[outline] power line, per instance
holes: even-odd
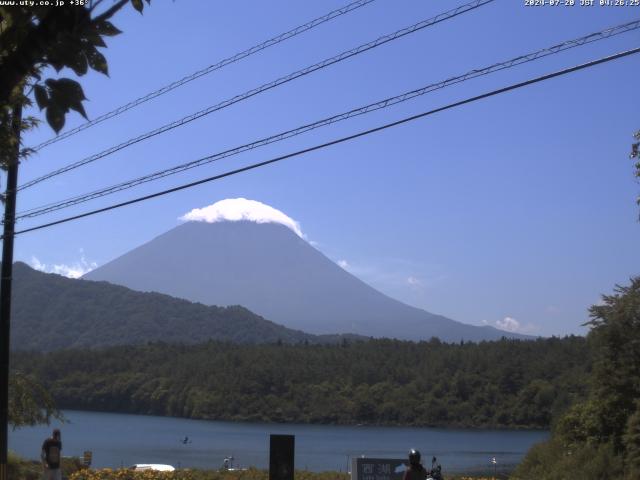
[[[573,48],[604,39],[640,28],[640,20],[636,20],[568,41],[480,69],[475,70],[392,97],[354,109],[249,143],[192,161],[81,195],[33,208],[19,213],[17,219],[31,218],[72,206],[111,194],[171,175],[239,154],[257,148],[274,143],[326,126],[357,116],[362,115],[394,105],[443,88],[475,78],[513,67]]]
[[[352,140],[378,132],[437,113],[520,88],[601,64],[635,54],[640,52],[639,47],[568,68],[495,90],[441,107],[380,126],[318,145],[223,173],[130,200],[44,224],[18,231],[13,234],[16,235],[46,228],[119,208],[151,199],[231,176],[298,156]]]
[[[56,176],[98,160],[130,146],[178,127],[182,126],[212,113],[299,78],[387,43],[441,22],[476,9],[496,0],[476,0],[463,5],[387,35],[382,36],[377,39],[354,48],[297,71],[214,105],[126,141],[120,144],[32,180],[20,186],[19,190],[25,189]]]
[[[169,92],[183,85],[252,55],[312,29],[317,26],[339,17],[371,3],[376,0],[357,0],[313,20],[274,37],[250,48],[193,73],[134,100],[98,117],[37,145],[33,150],[37,151],[76,134],[104,121],[117,116],[146,102]]]

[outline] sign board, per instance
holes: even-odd
[[[270,453],[269,480],[294,480],[295,435],[278,435],[272,434],[270,437]]]
[[[83,464],[88,467],[91,465],[92,461],[92,451],[84,451],[83,454]]]
[[[352,467],[351,480],[402,480],[408,463],[407,459],[371,458],[352,458]]]

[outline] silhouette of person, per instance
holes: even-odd
[[[51,437],[48,438],[43,442],[41,454],[41,458],[44,471],[44,480],[61,480],[61,452],[62,448],[61,433],[59,429],[54,429]]]
[[[419,451],[415,449],[411,449],[408,456],[409,460],[409,466],[405,472],[402,480],[426,480],[428,472],[421,463],[421,455]]]

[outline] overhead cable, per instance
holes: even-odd
[[[37,207],[18,213],[16,219],[31,218],[72,206],[124,190],[152,181],[239,154],[250,150],[281,141],[326,126],[348,119],[392,106],[440,89],[475,78],[510,68],[570,49],[640,28],[640,20],[636,20],[581,37],[563,42],[556,45],[475,70],[395,96],[388,98],[289,130],[211,155],[94,191]]]
[[[261,43],[206,67],[132,101],[98,117],[37,145],[32,149],[37,151],[69,137],[111,118],[115,117],[125,112],[201,77],[230,65],[261,51],[308,31],[315,27],[374,2],[376,0],[357,0],[313,20],[274,37]]]
[[[29,181],[19,187],[18,190],[22,190],[59,175],[88,164],[135,144],[189,123],[193,121],[247,99],[266,91],[365,52],[374,48],[441,22],[476,9],[496,0],[474,0],[474,1],[397,31],[339,54],[248,91],[153,130],[137,136],[117,145]]]
[[[351,135],[333,140],[328,142],[247,166],[154,193],[80,214],[21,230],[14,233],[16,235],[38,230],[65,223],[119,208],[155,198],[245,172],[308,153],[356,139],[447,110],[544,81],[615,60],[634,54],[640,53],[640,47],[629,50],[531,79],[492,91],[409,117]]]

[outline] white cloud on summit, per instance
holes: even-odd
[[[182,216],[179,220],[190,221],[198,221],[212,223],[227,221],[250,221],[258,223],[275,223],[283,225],[290,229],[300,237],[305,238],[301,230],[299,223],[292,219],[282,212],[270,206],[260,202],[243,198],[236,198],[222,200],[201,209],[196,208]]]
[[[508,332],[513,333],[529,334],[533,334],[539,330],[539,327],[535,325],[529,323],[525,325],[521,324],[521,322],[512,317],[507,316],[502,320],[497,320],[492,324],[486,320],[481,323],[484,325],[489,325]]]
[[[350,269],[350,265],[346,260],[342,259],[344,260],[338,260],[337,263],[340,267],[346,270]]]
[[[496,326],[500,329],[510,332],[518,332],[521,327],[520,322],[515,319],[511,317],[506,317],[502,320],[496,320]]]
[[[59,274],[60,275],[71,278],[78,278],[98,267],[97,262],[88,262],[82,249],[80,251],[81,256],[80,260],[70,265],[64,264],[47,264],[43,263],[36,257],[32,255],[30,262],[31,267],[42,272]]]

